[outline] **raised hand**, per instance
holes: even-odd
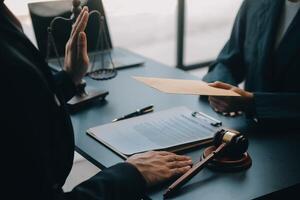
[[[87,39],[86,35],[84,31],[86,27],[88,20],[89,16],[89,12],[87,7],[84,7],[81,12],[73,26],[71,34],[66,46],[65,55],[64,69],[71,77],[75,85],[77,85],[81,83],[82,79],[85,75],[87,72],[89,64],[89,59],[87,51]]]

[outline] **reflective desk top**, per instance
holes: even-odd
[[[178,195],[174,199],[182,200],[195,199],[220,199],[224,200],[241,199],[253,199],[291,186],[300,183],[300,160],[298,156],[300,152],[300,134],[282,132],[281,134],[276,134],[269,131],[261,132],[252,128],[251,124],[244,117],[230,118],[224,117],[213,112],[207,103],[199,100],[197,96],[165,94],[148,87],[131,78],[133,76],[149,76],[169,78],[192,79],[196,78],[178,69],[168,67],[149,59],[145,58],[146,63],[142,66],[120,70],[118,76],[114,79],[107,81],[102,81],[98,82],[87,78],[87,84],[94,87],[109,91],[106,101],[94,103],[87,107],[72,115],[72,120],[75,132],[76,150],[94,164],[102,169],[123,161],[121,157],[87,135],[86,131],[88,128],[111,122],[114,119],[142,107],[153,104],[155,111],[158,111],[178,106],[186,106],[192,110],[204,112],[222,121],[226,127],[234,128],[248,135],[250,143],[249,152],[253,161],[252,167],[246,171],[235,173],[225,173],[215,172],[205,169],[196,176],[187,184],[183,187]],[[148,195],[149,199],[163,199],[162,195],[169,183],[149,190]],[[192,157],[195,162],[199,160],[202,152],[204,148],[197,148],[183,153]]]

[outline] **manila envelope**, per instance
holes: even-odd
[[[240,95],[230,90],[221,89],[212,87],[207,84],[208,83],[198,80],[194,80],[172,79],[157,78],[149,77],[142,77],[134,76],[133,78],[136,80],[141,82],[162,92],[174,94],[198,95],[209,96],[240,96]]]

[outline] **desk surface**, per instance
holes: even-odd
[[[247,171],[236,173],[218,173],[205,169],[191,180],[174,199],[221,199],[225,200],[240,199],[253,199],[291,186],[300,182],[300,161],[298,157],[300,150],[300,135],[283,132],[280,134],[273,134],[269,132],[262,132],[260,133],[250,130],[249,125],[243,117],[235,118],[229,118],[223,117],[213,112],[206,102],[199,101],[198,96],[173,95],[161,93],[138,82],[131,78],[131,76],[150,76],[170,78],[197,79],[196,78],[180,70],[167,67],[151,60],[145,59],[146,62],[144,66],[121,70],[116,78],[112,80],[99,82],[92,80],[87,80],[88,85],[100,88],[110,92],[106,102],[99,103],[95,103],[89,107],[72,115],[72,120],[75,132],[76,150],[89,160],[100,168],[109,167],[119,162],[123,159],[107,148],[88,136],[85,132],[88,128],[111,122],[111,120],[142,107],[153,104],[156,111],[184,105],[196,111],[201,111],[219,119],[223,122],[225,126],[236,129],[248,134],[250,142],[249,152],[253,161],[252,167]],[[159,188],[150,190],[148,196],[152,199],[163,199],[162,195],[167,185],[165,185]],[[197,149],[185,153],[192,157],[194,161],[198,161],[203,149]]]

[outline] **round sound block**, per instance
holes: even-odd
[[[251,167],[252,163],[252,161],[250,156],[247,152],[242,155],[242,156],[238,158],[220,157],[214,159],[207,164],[207,167],[213,170],[225,172],[236,172],[240,171],[245,170]],[[216,147],[214,146],[210,146],[204,150],[201,160],[203,159],[215,150],[216,150]]]

